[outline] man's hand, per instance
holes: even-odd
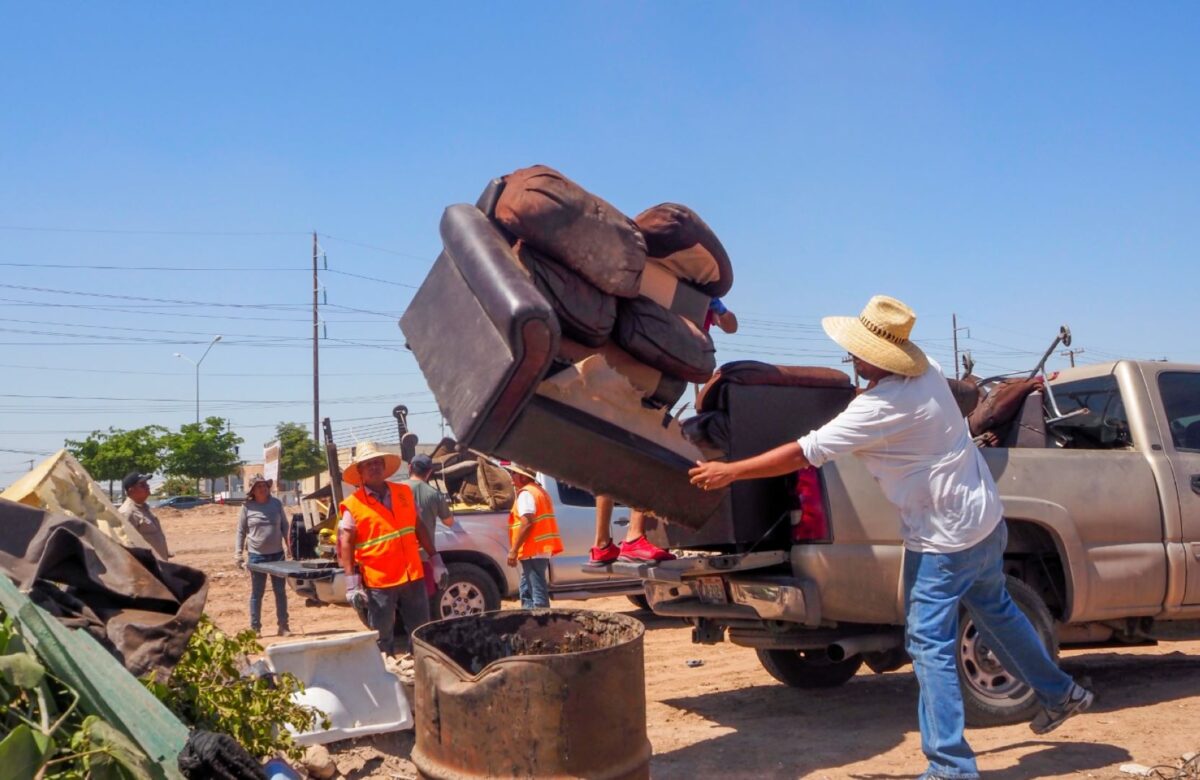
[[[362,588],[360,575],[346,575],[345,579],[347,600],[354,609],[361,611],[366,610],[367,606],[367,597],[365,592]]]
[[[245,562],[241,554],[235,554],[234,559],[235,566],[240,570],[243,570],[245,567]]]
[[[720,489],[729,485],[734,481],[734,473],[730,464],[718,461],[697,462],[697,466],[689,470],[690,482],[697,487],[707,491]]]
[[[509,552],[507,559],[507,565],[510,567],[516,567],[518,562],[517,551],[514,550]]]
[[[448,582],[448,570],[441,558],[440,554],[435,554],[429,557],[429,561],[433,578],[439,588],[444,588]]]

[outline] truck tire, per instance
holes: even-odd
[[[844,684],[854,676],[863,663],[862,655],[855,655],[837,662],[831,660],[825,650],[804,650],[764,649],[756,651],[759,661],[773,678],[791,687],[806,689],[833,688]]]
[[[1029,721],[1041,708],[1032,689],[1010,674],[983,642],[969,612],[962,608],[956,648],[956,664],[963,697],[966,723],[974,727],[1002,725]],[[1013,600],[1029,620],[1053,659],[1058,658],[1058,644],[1053,618],[1040,596],[1029,585],[1011,576],[1007,576],[1007,589]]]
[[[446,587],[438,590],[431,599],[430,612],[431,620],[439,620],[447,618],[481,614],[485,612],[499,609],[501,604],[501,595],[495,581],[481,568],[475,564],[463,562],[449,562],[446,567],[449,575]]]
[[[631,604],[632,604],[640,610],[649,611],[650,607],[647,599],[645,595],[640,594],[636,595],[628,595],[627,598]]]

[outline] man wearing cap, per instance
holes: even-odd
[[[906,643],[920,687],[919,718],[923,750],[930,763],[922,778],[979,778],[974,754],[964,738],[964,713],[956,666],[956,639],[960,602],[969,608],[987,643],[1008,670],[1034,690],[1044,708],[1029,725],[1036,734],[1045,734],[1091,705],[1094,696],[1057,667],[1032,626],[1007,593],[1002,562],[1008,535],[996,486],[981,452],[975,445],[939,366],[909,340],[916,315],[897,299],[875,295],[859,317],[826,317],[822,323],[828,335],[852,355],[856,371],[870,383],[838,417],[798,440],[743,461],[700,463],[690,471],[692,483],[704,490],[722,489],[733,481],[783,475],[851,453],[857,456],[900,512],[905,552],[903,570],[906,617]]]
[[[436,551],[436,524],[439,519],[448,527],[453,527],[454,523],[452,512],[444,495],[428,482],[434,470],[434,462],[430,456],[422,453],[412,458],[409,467],[409,477],[405,482],[412,492],[416,506],[419,522],[423,525],[433,551],[429,556],[428,562],[432,581],[441,584],[448,575],[440,555]]]
[[[343,472],[343,480],[360,487],[338,507],[341,514],[338,529],[338,554],[345,571],[347,600],[357,608],[365,608],[369,626],[377,631],[380,650],[389,655],[396,654],[395,621],[398,607],[405,626],[407,650],[414,629],[429,621],[429,602],[426,594],[420,550],[435,555],[432,543],[418,519],[413,494],[409,486],[386,481],[401,466],[400,456],[384,451],[371,441],[358,446],[355,457]]]
[[[148,482],[152,475],[135,472],[127,473],[121,482],[126,498],[118,510],[119,514],[134,526],[158,557],[165,560],[171,557],[160,522],[146,502],[151,492]]]
[[[552,501],[548,493],[536,480],[536,473],[526,468],[513,463],[506,465],[518,492],[510,516],[510,550],[506,561],[510,567],[521,565],[519,592],[522,608],[527,609],[549,607],[548,570],[550,557],[564,550],[559,534]]]

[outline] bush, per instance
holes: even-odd
[[[183,721],[192,727],[231,735],[254,757],[265,758],[282,751],[292,758],[300,758],[305,750],[293,741],[284,724],[289,724],[300,732],[311,730],[318,724],[328,729],[328,721],[324,714],[292,702],[291,695],[303,690],[302,684],[289,673],[265,677],[242,676],[250,656],[263,653],[253,631],[244,631],[231,638],[219,630],[206,616],[202,616],[183,656],[165,684],[147,678],[142,682]]]

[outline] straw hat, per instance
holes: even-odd
[[[503,466],[510,472],[521,475],[535,481],[537,480],[537,476],[535,472],[514,462],[509,462]]]
[[[930,366],[923,351],[909,340],[916,317],[914,312],[901,301],[887,296],[873,296],[858,317],[829,316],[822,320],[822,327],[832,339],[853,355],[873,365],[900,375],[912,377],[921,375]]]
[[[354,459],[344,468],[342,476],[344,481],[356,485],[362,485],[361,477],[359,473],[359,466],[366,461],[381,457],[385,460],[385,478],[392,475],[400,468],[401,460],[400,455],[384,451],[376,442],[364,442],[356,446]]]

